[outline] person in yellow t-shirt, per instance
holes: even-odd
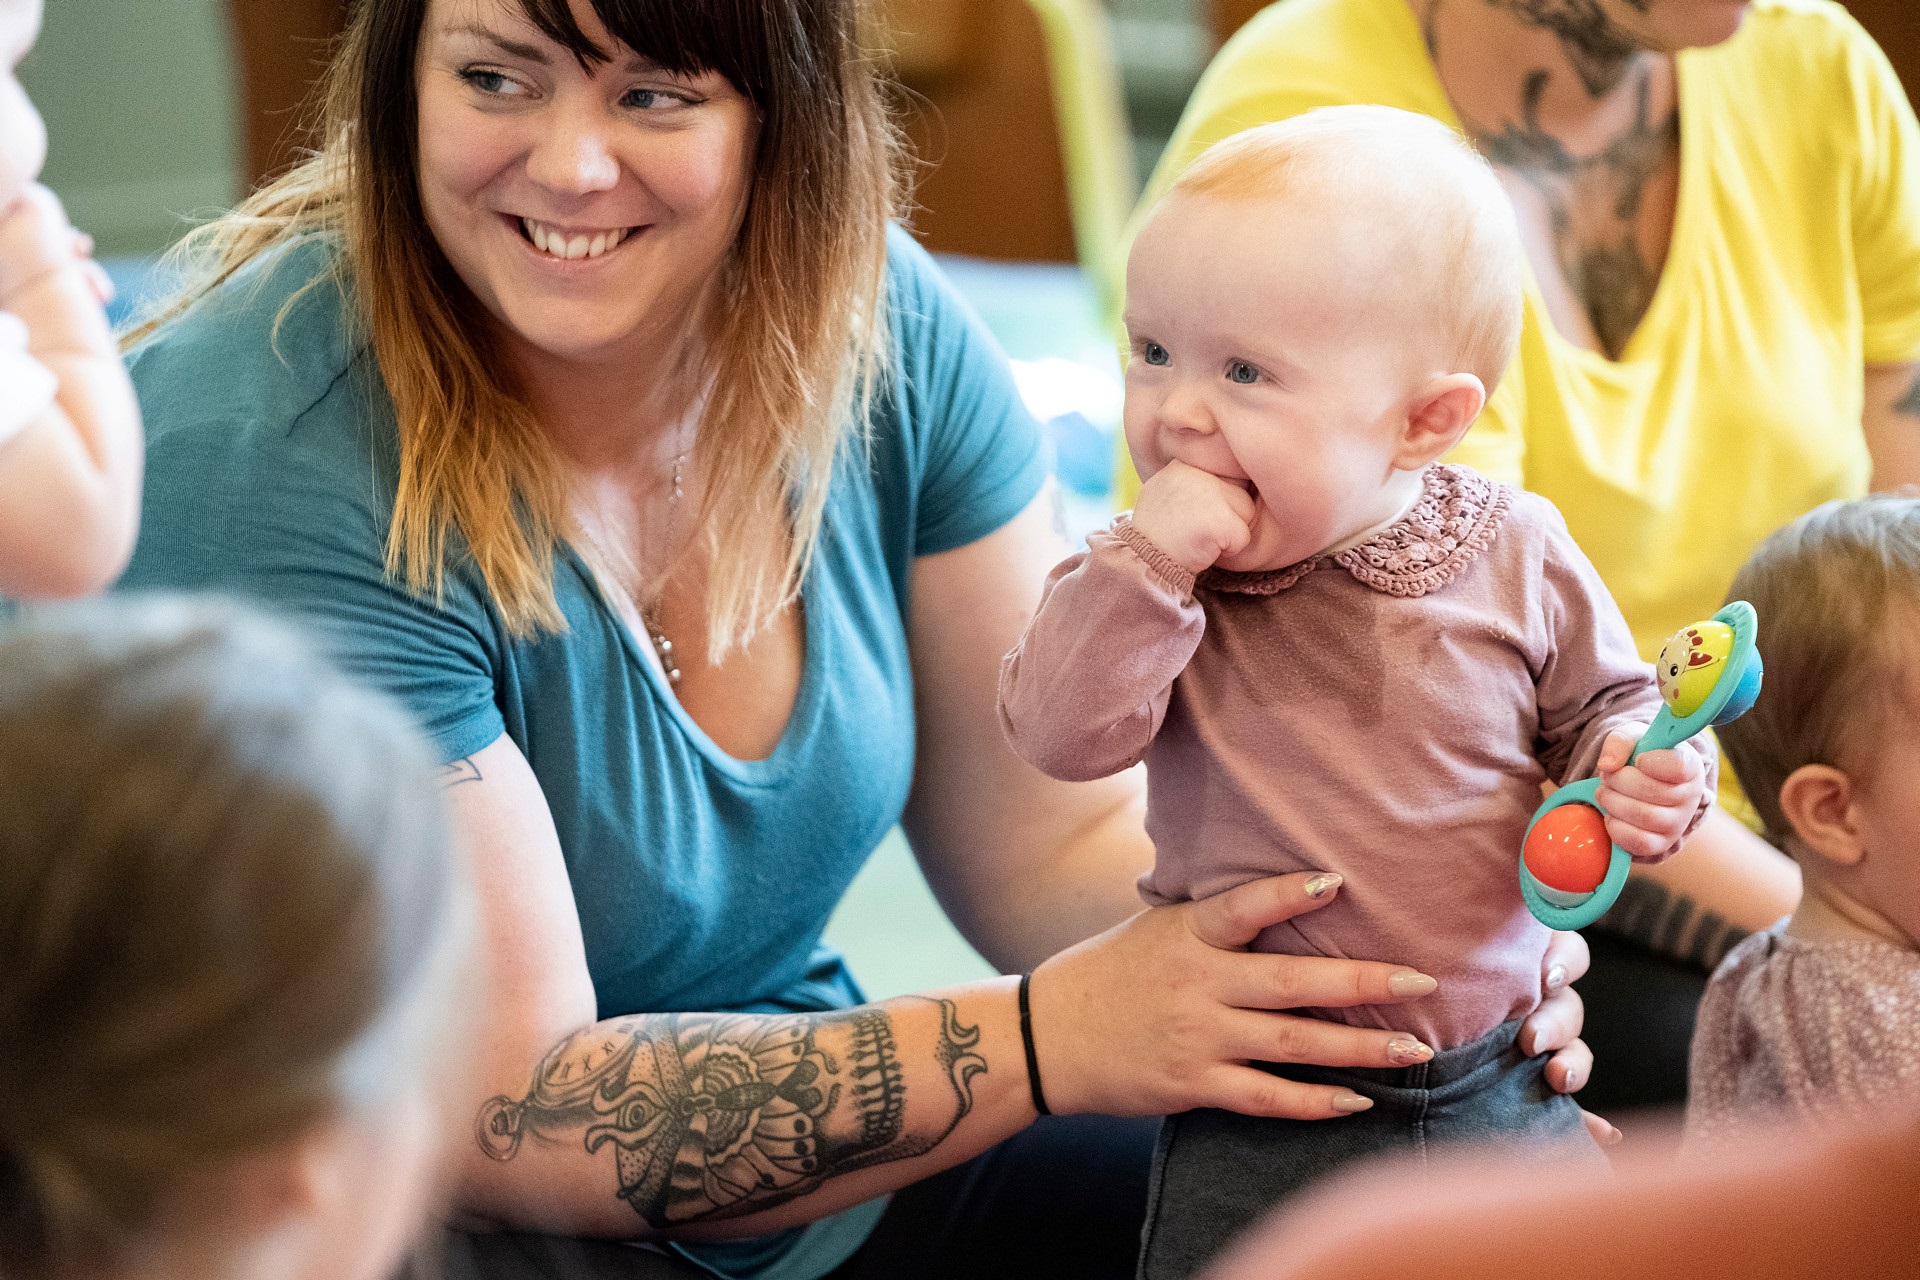
[[[1462,130],[1495,165],[1519,217],[1531,267],[1521,350],[1484,416],[1450,458],[1551,498],[1618,601],[1649,659],[1669,633],[1719,607],[1734,572],[1764,535],[1823,501],[1920,481],[1920,127],[1885,56],[1839,4],[1819,0],[1284,0],[1262,11],[1224,47],[1199,85],[1141,203],[1144,211],[1210,143],[1245,128],[1337,103],[1377,103],[1423,112]],[[1789,863],[1725,812],[1714,813],[1681,857],[1637,880],[1609,921],[1620,932],[1693,968],[1662,968],[1641,946],[1595,935],[1588,1034],[1600,1063],[1593,1106],[1683,1099],[1687,1040],[1703,974],[1734,941],[1789,912],[1799,892]]]

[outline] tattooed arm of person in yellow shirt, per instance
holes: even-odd
[[[1871,488],[1876,491],[1892,490],[1905,485],[1920,485],[1920,362],[1890,365],[1870,365],[1866,367],[1863,425],[1873,464]]]

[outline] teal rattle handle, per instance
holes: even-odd
[[[1713,725],[1727,723],[1748,711],[1759,694],[1763,668],[1756,644],[1757,619],[1750,605],[1738,600],[1719,611],[1712,620],[1732,631],[1732,645],[1704,698],[1684,716],[1674,709],[1686,699],[1679,678],[1686,673],[1686,659],[1698,646],[1701,623],[1675,634],[1661,653],[1663,706],[1631,753],[1629,763],[1649,751],[1671,749]],[[1597,887],[1587,894],[1556,889],[1538,880],[1526,866],[1524,837],[1518,875],[1522,894],[1530,913],[1553,930],[1583,929],[1611,909],[1625,885],[1633,860],[1617,843],[1611,845],[1607,872]],[[1606,815],[1596,798],[1600,780],[1591,777],[1559,788],[1539,807],[1527,828],[1528,837],[1544,815],[1563,806],[1580,804]]]

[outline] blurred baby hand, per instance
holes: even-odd
[[[1639,862],[1659,862],[1674,854],[1698,811],[1705,791],[1705,767],[1701,756],[1689,741],[1669,750],[1649,751],[1629,765],[1629,756],[1648,726],[1633,723],[1613,730],[1603,745],[1596,773],[1602,781],[1595,798],[1606,814],[1606,824],[1611,840]]]
[[[1143,483],[1131,516],[1132,527],[1180,565],[1197,575],[1223,557],[1243,549],[1251,539],[1251,525],[1256,512],[1255,500],[1242,486],[1175,459]]]
[[[4,306],[8,298],[49,272],[78,263],[94,266],[88,261],[92,246],[91,240],[73,229],[58,198],[47,187],[33,183],[18,200],[0,212],[0,306]],[[97,292],[100,287],[99,281],[92,282]]]

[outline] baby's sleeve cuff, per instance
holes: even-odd
[[[1113,521],[1111,531],[1115,538],[1135,554],[1163,584],[1184,600],[1192,595],[1196,575],[1175,561],[1131,524],[1130,515],[1122,514]]]

